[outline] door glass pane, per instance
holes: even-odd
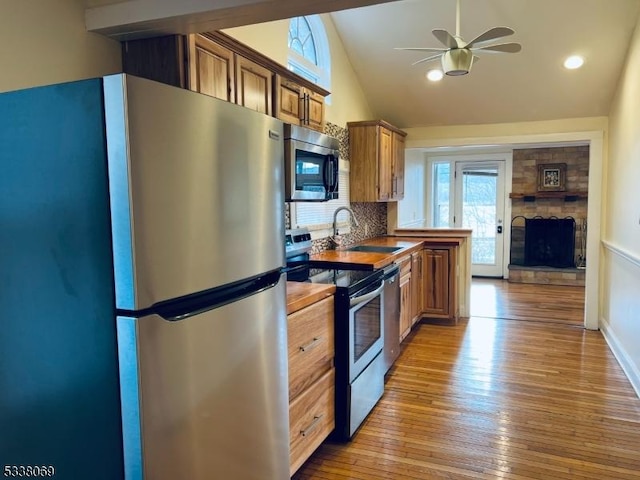
[[[354,362],[357,362],[367,351],[381,336],[381,330],[380,313],[381,315],[380,294],[356,311],[353,318],[354,324],[354,343],[353,347],[354,355]]]
[[[450,227],[450,197],[451,163],[433,163],[433,227]]]
[[[462,221],[462,227],[472,229],[472,264],[496,264],[496,258],[497,203],[497,187],[498,173],[497,168],[482,168],[484,169],[463,170],[462,193],[463,198]]]

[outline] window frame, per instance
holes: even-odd
[[[296,68],[303,72],[308,72],[309,76],[302,74],[300,75],[327,90],[330,90],[331,84],[331,59],[330,48],[324,24],[319,15],[309,15],[305,16],[292,18],[289,22],[288,35],[291,28],[291,22],[299,18],[304,18],[308,25],[314,42],[317,62],[315,64],[294,50],[288,46],[287,67],[291,70]],[[325,97],[325,103],[331,104],[331,94]],[[310,78],[314,76],[317,80]],[[287,46],[289,44],[287,36]]]

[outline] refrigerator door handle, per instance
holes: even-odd
[[[131,312],[119,311],[120,315],[139,316],[144,316],[152,314],[156,314],[168,321],[182,321],[199,314],[234,302],[271,288],[279,283],[281,276],[281,269],[276,269],[250,278],[186,296],[166,302],[156,303],[149,308],[141,311]]]

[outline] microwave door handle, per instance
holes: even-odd
[[[328,157],[330,158],[324,164],[323,177],[323,181],[324,187],[326,192],[331,192],[333,183],[333,170],[332,157]]]
[[[337,172],[338,168],[338,158],[332,155],[330,155],[327,162],[325,163],[324,176],[324,185],[327,192],[335,192],[337,189],[337,181],[339,177]]]
[[[380,286],[375,290],[369,293],[350,299],[350,308],[355,306],[369,301],[377,296],[382,293],[385,283],[383,279]]]

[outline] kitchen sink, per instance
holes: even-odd
[[[392,253],[399,250],[404,247],[379,246],[375,245],[358,245],[346,249],[346,251],[355,252],[361,252],[384,253]]]

